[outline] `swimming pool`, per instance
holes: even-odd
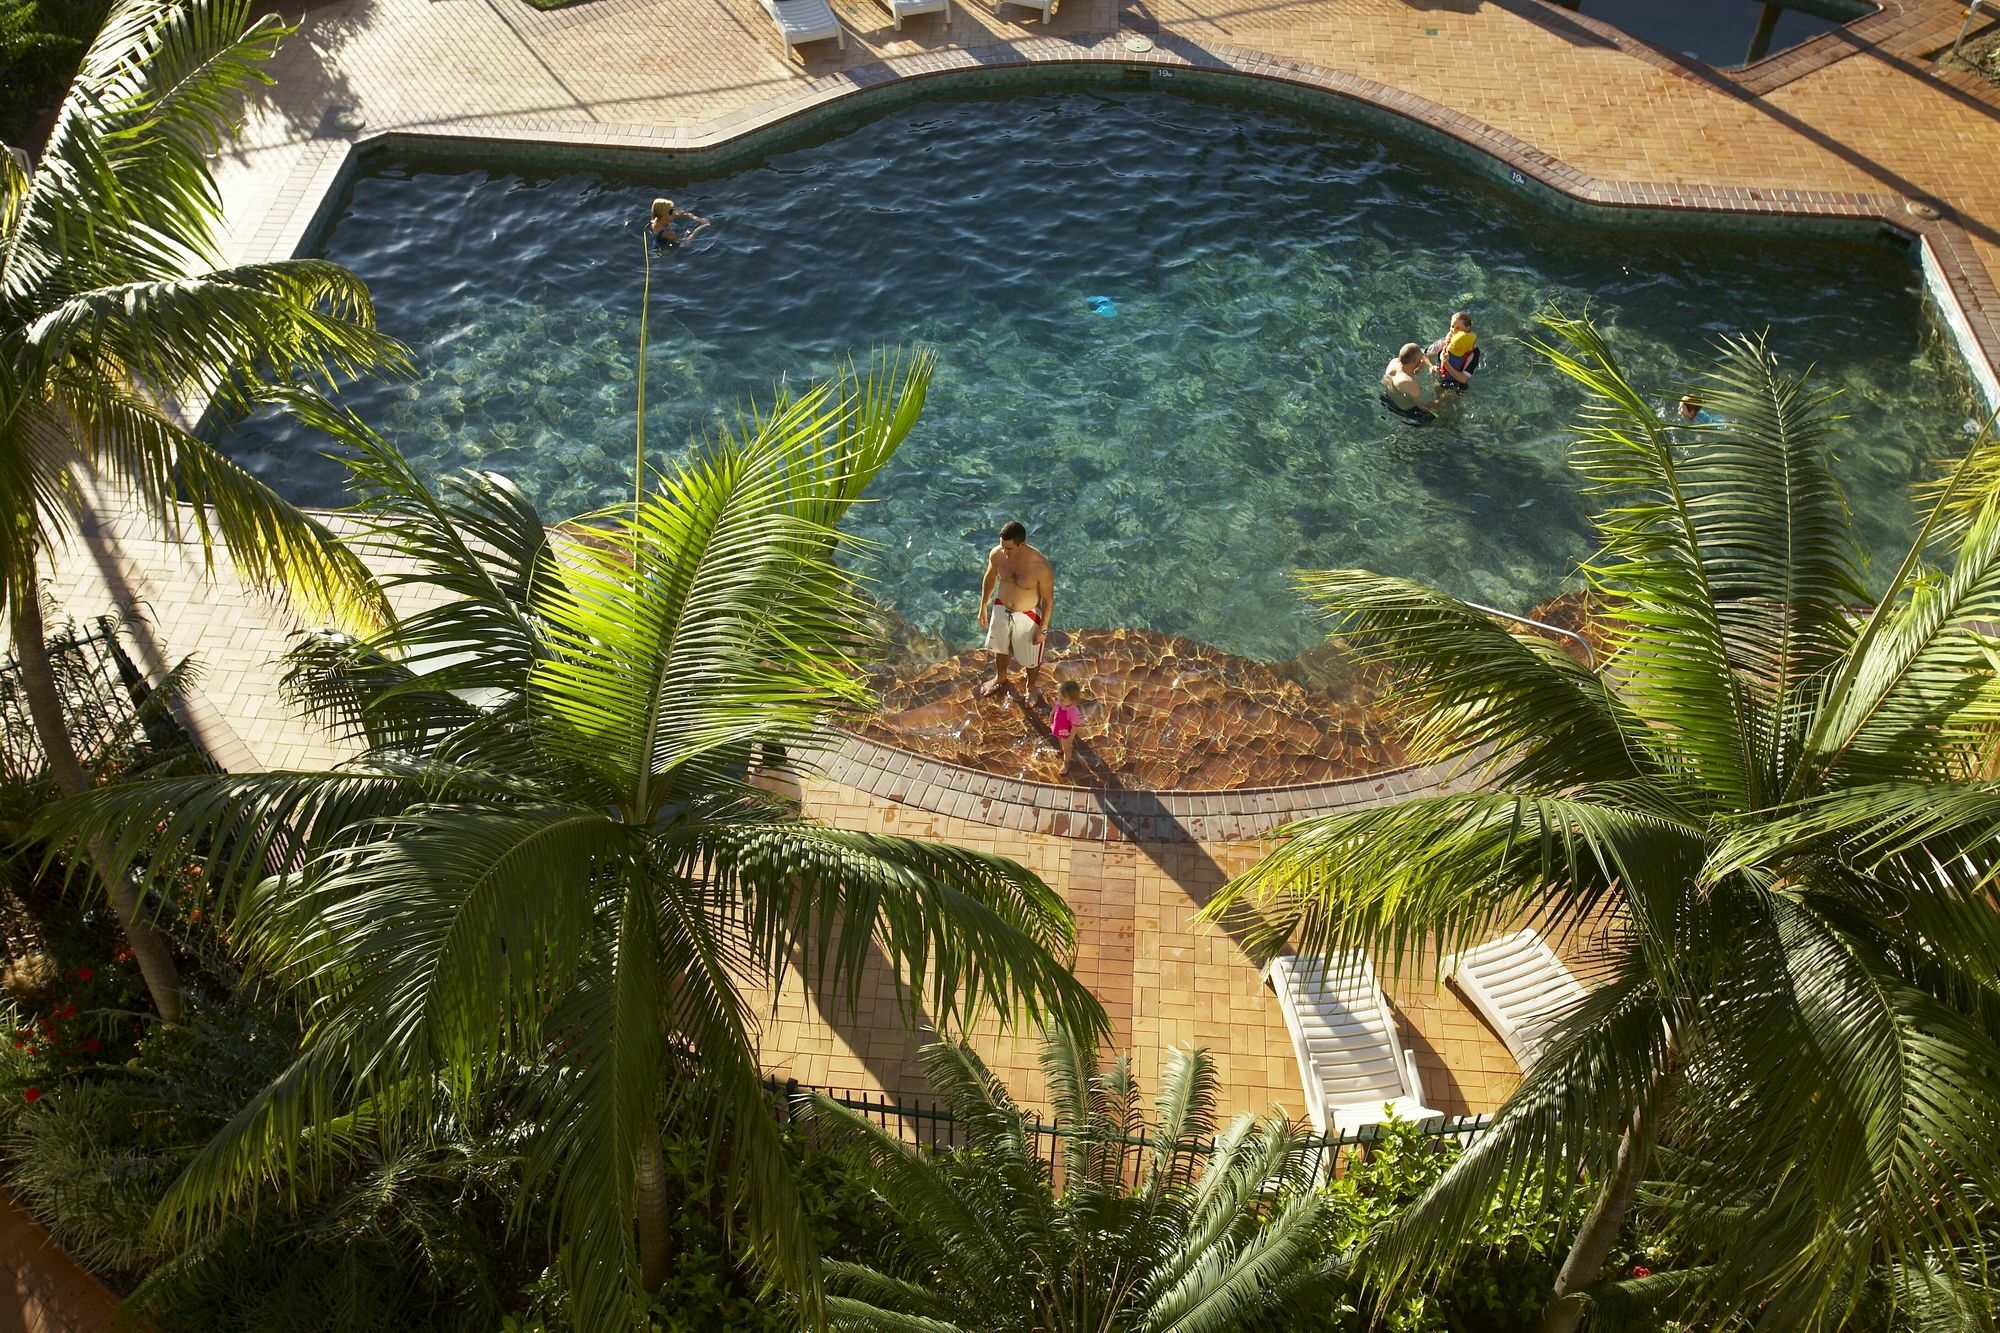
[[[424,468],[497,467],[562,516],[619,500],[628,486],[643,216],[659,194],[715,220],[696,245],[656,262],[648,417],[655,453],[685,444],[780,376],[811,377],[874,345],[921,342],[937,349],[939,367],[924,418],[854,525],[878,545],[867,564],[883,596],[920,629],[970,644],[982,561],[1000,522],[1019,515],[1058,566],[1058,623],[1150,627],[1267,659],[1293,655],[1320,636],[1287,581],[1290,569],[1362,564],[1518,611],[1565,586],[1587,548],[1584,505],[1564,464],[1564,431],[1578,400],[1517,343],[1545,302],[1592,308],[1641,382],[1678,394],[1682,363],[1720,333],[1769,327],[1783,357],[1848,390],[1838,470],[1871,545],[1900,553],[1911,482],[1962,441],[1971,387],[1925,307],[1909,255],[1887,244],[1674,234],[1598,227],[1554,217],[1447,160],[1330,117],[1238,98],[1111,85],[922,101],[705,175],[665,161],[657,175],[514,171],[388,158],[361,170],[322,249],[371,283],[383,327],[415,347],[421,379],[356,388],[349,401]],[[1448,423],[1412,430],[1381,410],[1374,383],[1395,346],[1435,338],[1458,307],[1473,311],[1488,360],[1462,414]],[[231,452],[302,503],[340,503],[339,470],[281,425],[252,421],[227,437]]]

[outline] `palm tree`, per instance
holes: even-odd
[[[245,583],[287,591],[312,612],[367,623],[378,609],[364,570],[314,523],[180,424],[159,399],[207,395],[225,408],[315,398],[307,382],[399,361],[397,345],[374,332],[372,306],[361,282],[345,269],[314,260],[216,267],[220,202],[205,159],[220,148],[247,86],[269,80],[257,70],[287,30],[272,16],[251,23],[248,0],[120,0],[82,61],[37,167],[11,146],[0,152],[0,593],[36,729],[56,784],[72,795],[90,783],[69,735],[46,655],[41,582],[51,551],[73,522],[79,468],[111,477],[164,534],[191,528],[210,557],[219,538]],[[184,1005],[172,957],[131,885],[106,876],[107,889],[161,1016],[175,1020]]]
[[[246,1197],[254,1182],[338,1151],[349,1136],[437,1118],[428,1105],[522,1085],[524,1197],[551,1190],[573,1319],[584,1329],[634,1324],[671,1263],[657,1125],[697,1084],[757,1254],[801,1285],[814,1318],[816,1251],[797,1204],[759,1066],[745,985],[773,985],[794,965],[812,986],[857,1002],[863,971],[879,950],[904,982],[908,1012],[949,1028],[975,1011],[1030,1012],[1096,1031],[1102,1011],[1055,957],[1073,943],[1073,918],[1058,896],[1015,863],[950,847],[816,826],[755,785],[761,759],[819,744],[825,717],[866,702],[859,662],[875,635],[837,524],[917,420],[931,366],[923,356],[777,399],[588,530],[555,534],[511,483],[493,474],[460,476],[433,493],[387,445],[371,444],[351,463],[372,547],[421,609],[376,636],[309,641],[293,679],[306,704],[364,744],[362,758],[336,772],[259,774],[107,788],[52,812],[54,824],[110,841],[118,866],[138,864],[158,849],[210,848],[206,872],[220,891],[271,865],[288,871],[224,899],[234,939],[309,995],[315,1023],[297,1060],[189,1167],[163,1205],[163,1222],[192,1225]]]
[[[1603,507],[1595,521],[1602,548],[1585,570],[1615,656],[1596,674],[1540,639],[1517,637],[1466,603],[1411,581],[1348,569],[1300,576],[1310,596],[1397,673],[1418,757],[1476,756],[1482,787],[1303,821],[1208,910],[1260,909],[1265,948],[1291,938],[1311,954],[1364,947],[1407,967],[1521,920],[1598,939],[1595,990],[1566,1016],[1487,1132],[1425,1197],[1377,1238],[1375,1260],[1392,1280],[1445,1264],[1495,1191],[1565,1199],[1578,1178],[1594,1182],[1541,1327],[1575,1328],[1641,1190],[1672,1251],[1698,1258],[1691,1272],[1647,1277],[1714,1322],[1756,1310],[1768,1327],[1836,1328],[1877,1272],[1984,1271],[1982,1203],[2000,1183],[2000,923],[1991,890],[2000,787],[1986,776],[2000,704],[1990,626],[2000,607],[2000,502],[1990,437],[1950,476],[1872,611],[1845,505],[1826,468],[1832,397],[1783,372],[1760,338],[1725,342],[1703,393],[1727,423],[1690,431],[1660,421],[1589,321],[1550,314],[1540,354],[1587,391],[1572,462]]]
[[[892,1219],[887,1257],[877,1266],[828,1260],[824,1265],[833,1328],[858,1333],[1093,1333],[1206,1333],[1255,1328],[1298,1328],[1339,1309],[1331,1221],[1307,1144],[1282,1118],[1241,1116],[1217,1134],[1215,1066],[1204,1050],[1182,1048],[1170,1054],[1150,1130],[1126,1058],[1101,1075],[1092,1045],[1059,1028],[1051,1031],[1042,1056],[1061,1146],[1061,1185],[1038,1150],[1039,1129],[966,1045],[935,1042],[922,1052],[926,1070],[968,1136],[961,1147],[939,1155],[920,1152],[853,1110],[818,1094],[803,1108],[812,1125],[860,1155],[864,1175]]]

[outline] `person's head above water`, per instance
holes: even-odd
[[[1018,520],[1009,520],[999,529],[999,540],[1004,545],[1016,545],[1025,544],[1027,539],[1027,530],[1022,522]]]
[[[1072,680],[1065,680],[1059,687],[1059,695],[1065,703],[1074,704],[1081,702],[1082,692],[1079,682]]]
[[[652,202],[651,213],[654,220],[670,219],[676,211],[674,201],[664,198],[657,198]]]
[[[1472,321],[1468,312],[1460,310],[1454,313],[1450,322],[1450,327],[1456,331],[1468,331],[1472,329]]]
[[[1698,416],[1702,409],[1702,404],[1699,398],[1692,394],[1685,394],[1679,401],[1679,409],[1682,416],[1687,419],[1692,420]]]
[[[1397,361],[1406,368],[1411,368],[1422,364],[1425,358],[1424,349],[1417,344],[1412,342],[1404,345],[1398,354]]]

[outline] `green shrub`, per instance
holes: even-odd
[[[653,1296],[655,1322],[668,1333],[795,1333],[798,1325],[790,1304],[781,1294],[765,1291],[755,1272],[736,1257],[732,1244],[743,1220],[728,1209],[710,1154],[708,1134],[686,1130],[663,1137],[663,1156],[673,1193],[675,1268],[667,1283]],[[794,1126],[785,1132],[806,1218],[822,1238],[823,1251],[842,1258],[874,1253],[882,1239],[883,1223],[874,1199],[845,1155],[818,1148]]]
[[[1405,1295],[1389,1309],[1381,1326],[1393,1333],[1511,1333],[1536,1327],[1568,1245],[1554,1210],[1544,1208],[1540,1195],[1531,1190],[1511,1202],[1494,1201],[1471,1246],[1447,1280]],[[1461,1141],[1424,1134],[1415,1124],[1391,1118],[1365,1156],[1356,1160],[1326,1189],[1342,1246],[1352,1246],[1428,1189],[1463,1152]],[[1373,1310],[1374,1293],[1365,1289],[1355,1299],[1362,1312]],[[1624,1263],[1616,1271],[1628,1271],[1634,1255],[1628,1244]],[[1641,1322],[1627,1327],[1652,1328],[1657,1325]]]
[[[295,1016],[283,1006],[239,997],[234,1003],[206,1005],[190,1023],[150,1033],[128,1064],[86,1069],[49,1081],[30,1102],[20,1086],[26,1077],[48,1077],[21,1051],[6,1051],[8,1083],[0,1116],[11,1186],[69,1251],[112,1283],[131,1289],[134,1307],[161,1333],[187,1330],[490,1330],[547,1259],[504,1240],[504,1209],[515,1166],[501,1126],[444,1123],[426,1147],[387,1158],[358,1141],[338,1177],[296,1183],[296,1198],[263,1195],[214,1229],[187,1241],[150,1230],[155,1205],[195,1152],[294,1056],[300,1030]]]

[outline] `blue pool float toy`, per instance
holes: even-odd
[[[1118,312],[1117,304],[1112,298],[1102,295],[1091,295],[1086,298],[1086,303],[1093,313],[1105,318],[1115,318]]]

